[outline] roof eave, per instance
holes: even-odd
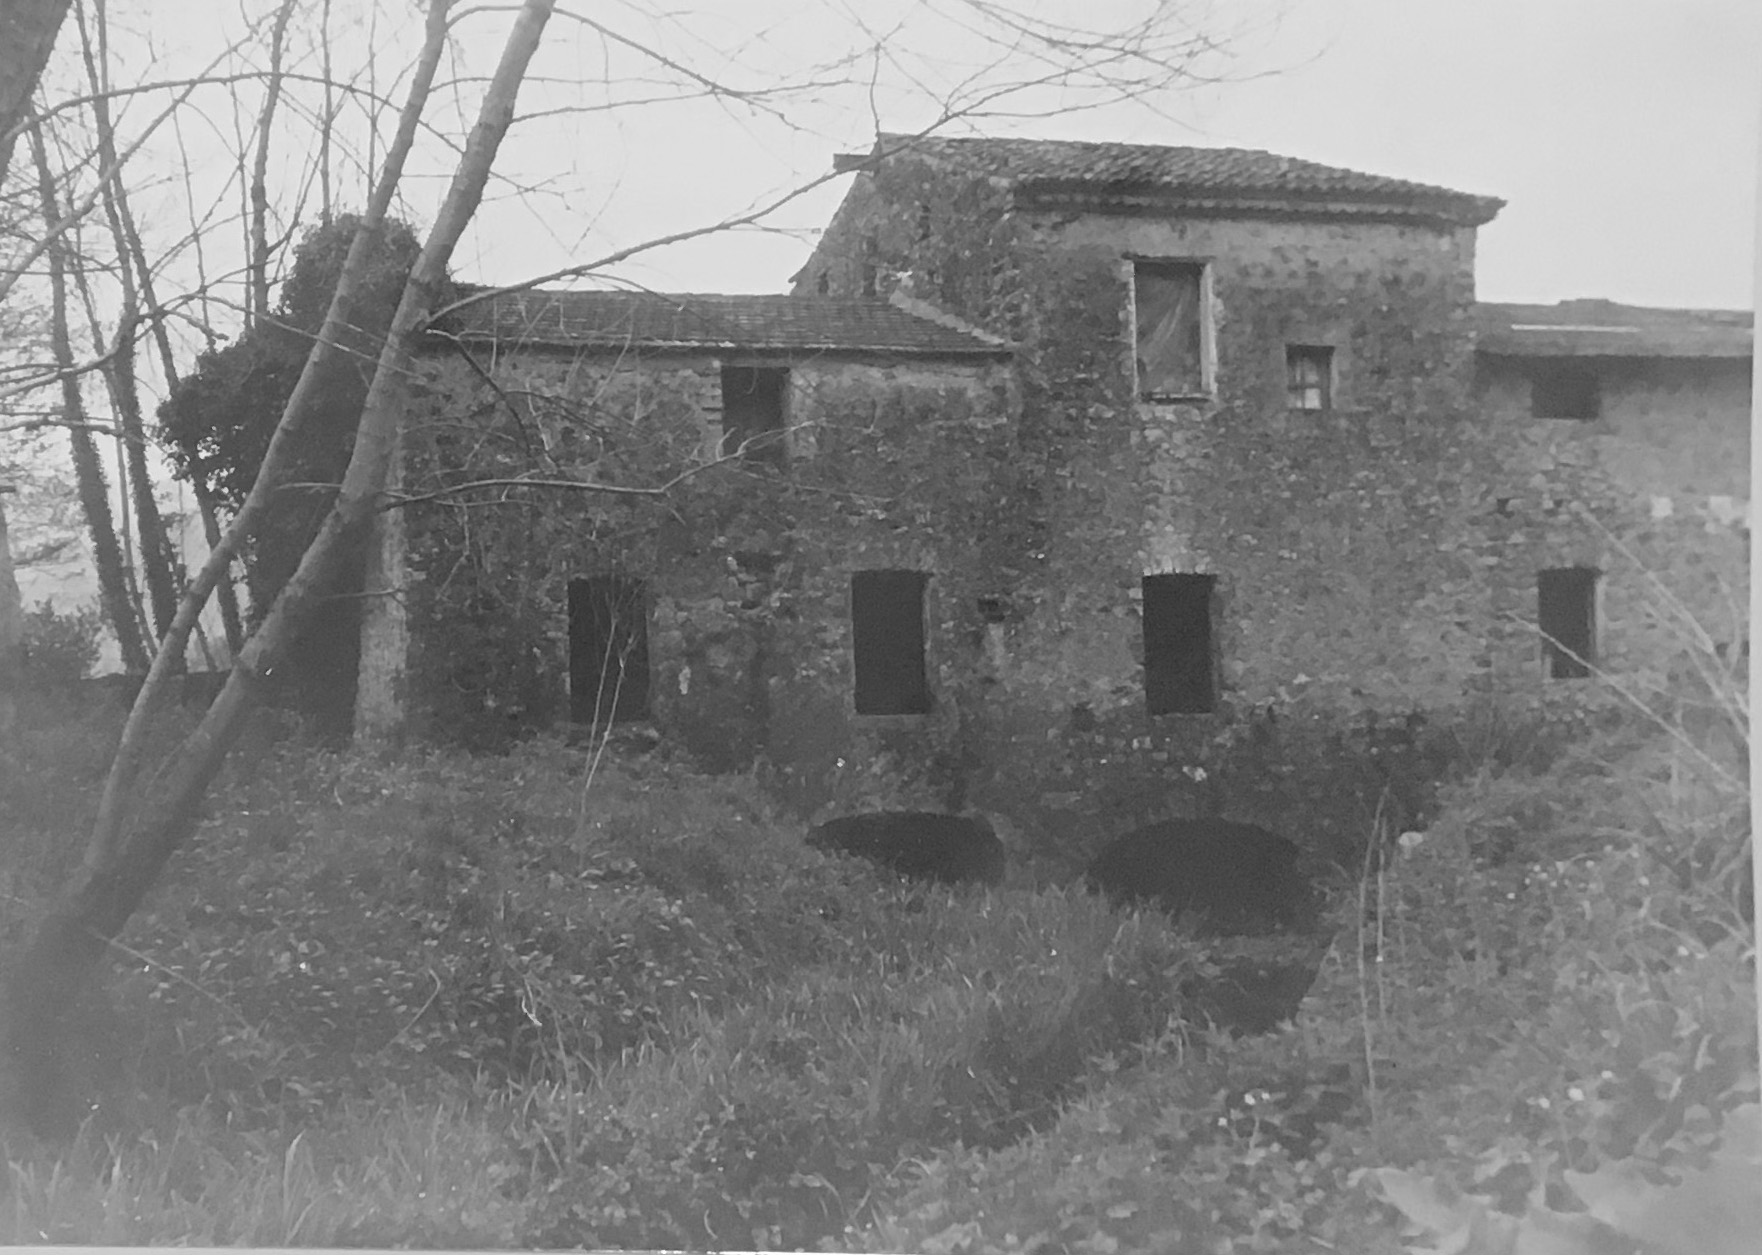
[[[522,350],[543,350],[603,354],[613,354],[636,351],[707,354],[731,353],[799,356],[832,354],[949,359],[972,358],[1008,358],[1015,348],[1009,344],[960,346],[891,346],[825,342],[782,345],[732,341],[674,340],[651,338],[616,340],[523,335],[512,337],[484,330],[470,330],[437,338],[440,342],[482,345],[501,345]]]
[[[1083,188],[1066,186],[1054,188],[1018,183],[1013,196],[1016,207],[1023,210],[1082,211],[1109,213],[1185,213],[1207,216],[1237,216],[1262,218],[1401,221],[1440,226],[1479,226],[1491,221],[1505,202],[1492,198],[1465,198],[1462,202],[1378,199],[1346,196],[1337,198],[1228,192],[1208,189],[1202,193],[1160,189],[1123,191],[1099,186]]]
[[[1588,360],[1633,361],[1663,360],[1718,361],[1743,361],[1753,359],[1753,348],[1737,346],[1711,346],[1703,348],[1662,347],[1641,345],[1623,346],[1619,349],[1610,346],[1516,345],[1508,343],[1479,344],[1475,348],[1476,353],[1483,356],[1520,360],[1576,358]]]

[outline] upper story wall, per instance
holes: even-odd
[[[1474,229],[1444,224],[1263,215],[1230,217],[1016,209],[1001,185],[897,157],[861,176],[798,280],[802,291],[899,282],[1018,342],[1024,405],[1009,485],[1017,543],[1007,546],[1015,622],[1000,691],[1031,711],[1077,707],[1126,722],[1126,740],[1174,727],[1144,715],[1140,580],[1155,573],[1216,574],[1220,700],[1230,709],[1321,691],[1338,703],[1422,704],[1458,696],[1478,663],[1477,650],[1440,651],[1436,623],[1483,619],[1486,597],[1480,533],[1466,522],[1482,507],[1475,485],[1500,479],[1497,457],[1470,416]],[[1198,262],[1200,386],[1185,396],[1143,396],[1142,267]],[[1317,394],[1294,393],[1292,350],[1323,351]]]
[[[1751,364],[1747,358],[1525,358],[1487,354],[1477,359],[1476,396],[1480,408],[1492,422],[1533,426],[1556,439],[1583,448],[1610,477],[1636,495],[1704,506],[1710,496],[1744,501],[1749,495]],[[1559,379],[1564,371],[1577,390],[1550,394],[1550,381]],[[1565,410],[1576,417],[1553,417]]]
[[[1214,404],[1286,409],[1289,383],[1285,345],[1314,345],[1333,349],[1334,406],[1347,409],[1460,403],[1471,363],[1474,244],[1473,227],[1279,214],[1208,215],[1019,209],[1009,186],[901,154],[860,175],[795,282],[797,294],[886,294],[897,286],[1021,344],[1028,381],[1081,404],[1130,405],[1136,396],[1133,260],[1193,261],[1204,265],[1204,398]]]

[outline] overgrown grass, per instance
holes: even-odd
[[[975,1252],[1298,1250],[1398,1251],[1394,1213],[1366,1187],[1365,1171],[1395,1164],[1519,1212],[1537,1190],[1564,1207],[1567,1174],[1622,1161],[1673,1171],[1717,1145],[1719,1120],[1755,1095],[1754,1012],[1740,850],[1749,815],[1743,790],[1684,745],[1625,720],[1530,753],[1536,725],[1482,715],[1452,731],[1462,749],[1425,836],[1388,841],[1360,900],[1339,903],[1337,941],[1298,1028],[1234,1043],[1181,1027],[1180,985],[1208,955],[1157,915],[1122,915],[1081,891],[909,889],[859,863],[822,858],[748,777],[703,778],[654,756],[603,761],[586,788],[581,751],[541,742],[495,759],[419,752],[382,760],[286,742],[242,763],[130,932],[107,1005],[93,1009],[81,1092],[99,1098],[73,1148],[14,1146],[0,1240],[288,1245],[830,1247]],[[66,865],[102,764],[96,723],[32,761],[67,787],[7,857],[8,884],[28,902]],[[31,912],[15,905],[6,931],[16,938]]]

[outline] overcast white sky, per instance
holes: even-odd
[[[1509,204],[1480,235],[1479,294],[1483,299],[1541,301],[1588,296],[1659,305],[1750,307],[1759,117],[1762,113],[1762,3],[1757,0],[1292,0],[1277,27],[1237,43],[1232,83],[1169,97],[1157,112],[1137,106],[985,129],[1051,137],[1250,147],[1504,198]],[[802,109],[791,136],[704,106],[645,113],[598,132],[536,123],[526,142],[571,154],[578,182],[568,205],[553,206],[545,230],[506,224],[492,205],[455,264],[463,277],[499,282],[566,264],[572,256],[733,207],[826,170],[834,151],[865,148],[874,122],[847,108]],[[631,279],[662,290],[779,290],[808,251],[806,237],[747,232],[674,248],[621,269]],[[845,178],[793,208],[783,221],[805,233],[826,220],[848,184]],[[924,121],[906,108],[881,120],[888,129],[913,129]],[[1260,0],[1215,5],[1223,12],[1265,9]],[[770,36],[781,45],[799,33],[786,22]]]

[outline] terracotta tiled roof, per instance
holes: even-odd
[[[1050,203],[1087,196],[1151,203],[1173,199],[1201,208],[1418,217],[1475,225],[1491,220],[1504,201],[1409,181],[1362,173],[1257,150],[1007,138],[913,137],[883,133],[870,155],[839,155],[834,168],[851,171],[895,152],[907,152],[1014,184],[1017,201]]]
[[[1550,305],[1483,303],[1476,305],[1477,347],[1481,353],[1509,356],[1688,357],[1748,358],[1752,354],[1753,315],[1747,311],[1676,309],[1624,305],[1601,299],[1580,299]]]
[[[947,319],[924,318],[886,300],[782,295],[679,294],[615,291],[563,291],[537,289],[501,295],[468,306],[436,329],[476,343],[495,339],[508,345],[618,350],[627,348],[737,351],[878,352],[926,356],[997,356],[1008,352],[1005,342]]]

